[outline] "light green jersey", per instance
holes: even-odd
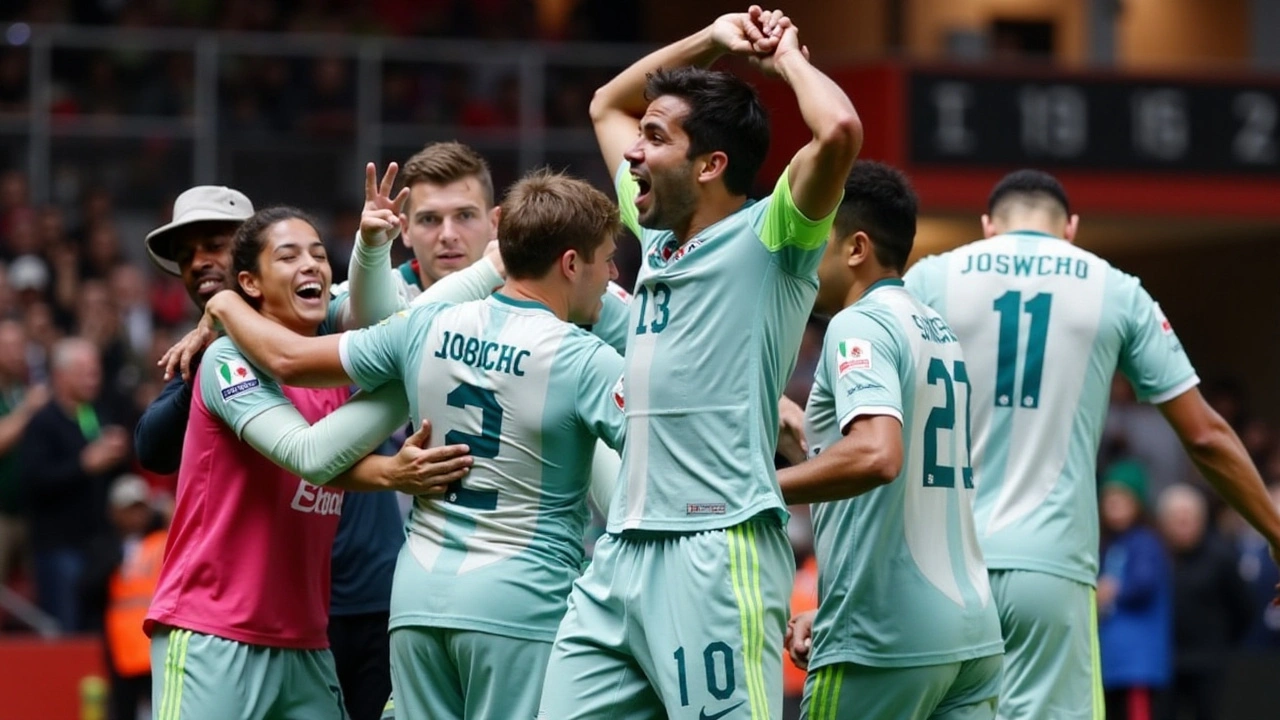
[[[415,562],[398,564],[391,602],[391,628],[417,625],[482,631],[525,639],[551,641],[564,611],[571,584],[578,577],[584,558],[582,538],[588,515],[586,496],[596,438],[619,449],[624,426],[620,395],[623,359],[601,340],[555,317],[545,306],[496,294],[487,299],[456,305],[430,304],[399,312],[377,327],[343,334],[340,348],[345,369],[363,389],[401,381],[406,389],[415,427],[427,418],[433,425],[431,446],[465,443],[476,461],[465,479],[451,486],[443,497],[417,497],[411,513],[406,551]]]
[[[642,259],[631,304],[626,357],[627,440],[618,489],[609,514],[608,531],[615,534],[626,530],[693,531],[731,527],[767,510],[786,516],[774,469],[780,394],[794,367],[798,348],[817,290],[816,272],[835,213],[816,221],[804,217],[794,205],[785,171],[767,199],[751,202],[679,245],[673,233],[641,228],[634,202],[638,190],[625,162],[615,178],[622,220],[641,240]]]
[[[1099,257],[1058,238],[1034,232],[1015,232],[979,241],[917,263],[906,276],[907,288],[944,317],[962,342],[973,392],[972,415],[979,537],[989,568],[1042,571],[1093,586],[1098,573],[1097,452],[1108,404],[1111,380],[1117,368],[1129,379],[1141,400],[1160,404],[1198,385],[1198,378],[1168,320],[1137,279],[1118,270]]]
[[[897,279],[874,284],[859,301],[837,314],[829,323],[806,410],[806,436],[813,456],[840,440],[851,421],[862,416],[892,416],[902,423],[903,465],[894,481],[851,499],[813,505],[815,548],[819,573],[819,599],[810,669],[839,662],[881,667],[923,666],[957,662],[1002,652],[1001,632],[974,526],[968,426],[969,377],[959,343],[942,318],[910,296]]]

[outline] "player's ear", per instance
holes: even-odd
[[[987,214],[983,214],[981,217],[981,225],[984,237],[985,238],[990,238],[1000,234],[996,228],[993,219]]]
[[[410,221],[408,215],[404,213],[400,213],[399,218],[401,225],[401,229],[400,238],[403,244],[406,248],[413,249],[408,235],[409,223]]]
[[[698,182],[703,183],[711,182],[718,178],[722,177],[727,168],[729,160],[726,153],[722,151],[714,151],[702,157],[699,163]]]
[[[262,297],[262,293],[258,278],[248,271],[240,271],[238,275],[237,280],[244,292],[252,298],[259,299]]]
[[[573,281],[578,273],[579,269],[580,259],[575,249],[569,249],[561,255],[559,261],[560,271],[566,279]]]
[[[1069,219],[1065,227],[1063,237],[1068,241],[1074,243],[1075,237],[1078,231],[1079,219],[1079,214],[1072,214]]]
[[[496,239],[498,236],[498,231],[501,212],[501,206],[494,206],[489,213],[489,218],[492,232],[491,239]]]
[[[858,230],[846,239],[847,247],[846,265],[852,269],[858,267],[868,259],[873,251],[871,240],[865,231]]]

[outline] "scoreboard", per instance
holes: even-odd
[[[1280,119],[1280,88],[1257,84],[1160,81],[1117,78],[1100,79],[979,77],[925,71],[909,73],[909,161],[917,166],[1032,165],[1067,168],[1167,173],[1231,173],[1280,177],[1280,156],[1277,133]]]
[[[863,121],[865,136],[861,157],[885,161],[908,172],[927,212],[981,213],[991,186],[1010,170],[1031,166],[1054,173],[1063,181],[1075,207],[1092,215],[1280,219],[1280,76],[1174,77],[1062,71],[1046,66],[951,66],[881,63],[844,68],[822,68],[848,92]],[[776,81],[756,81],[774,118],[774,136],[762,181],[775,177],[809,136],[788,88]]]

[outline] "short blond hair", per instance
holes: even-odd
[[[609,237],[616,235],[620,227],[619,213],[616,205],[603,193],[584,180],[543,168],[527,174],[509,189],[503,200],[498,230],[499,248],[509,277],[519,279],[543,277],[566,251],[575,250],[589,262],[593,262],[595,250]]]
[[[444,186],[471,177],[480,183],[487,210],[494,205],[493,181],[487,161],[472,148],[461,143],[449,141],[428,144],[405,163],[400,173],[404,187],[411,187],[419,183],[427,183]]]

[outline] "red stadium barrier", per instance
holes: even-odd
[[[101,638],[85,636],[58,640],[44,640],[37,638],[0,638],[0,720],[93,720],[95,713],[82,713],[81,683],[86,678],[96,677],[106,679]],[[104,720],[106,715],[98,715],[99,720]]]

